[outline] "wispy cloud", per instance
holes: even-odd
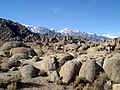
[[[85,11],[84,14],[87,15],[89,14],[89,11]]]
[[[87,6],[85,11],[84,14],[87,15],[89,14],[91,9],[96,5],[97,1],[98,0],[94,0],[90,2],[88,6]]]
[[[88,10],[94,7],[97,2],[97,0],[92,0],[94,1],[91,1],[86,9]]]
[[[63,13],[63,9],[61,8],[53,8],[51,9],[53,14],[56,14]]]

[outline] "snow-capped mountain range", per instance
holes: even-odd
[[[51,30],[45,27],[41,27],[32,25],[27,25],[23,24],[24,26],[28,28],[28,30],[29,30],[34,33],[45,34],[55,34],[57,33],[53,30]]]
[[[27,25],[23,24],[24,26],[28,28],[28,30],[29,30],[34,33],[43,34],[55,34],[59,35],[74,36],[80,36],[93,40],[97,40],[97,41],[101,40],[105,40],[113,38],[115,38],[115,36],[110,36],[109,34],[99,35],[98,35],[94,33],[90,33],[79,30],[76,30],[68,28],[60,29],[62,30],[49,29],[45,27],[41,27],[32,25]]]

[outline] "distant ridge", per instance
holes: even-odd
[[[24,24],[30,31],[34,33],[45,34],[53,34],[65,36],[79,36],[90,39],[90,40],[94,40],[98,41],[103,40],[108,40],[112,38],[110,38],[105,36],[94,34],[96,33],[88,33],[83,31],[71,29],[69,28],[65,28],[61,30],[52,30],[45,27],[41,27],[32,25],[26,25]]]
[[[10,21],[12,20],[8,20],[1,18],[0,19],[0,41],[4,42],[9,41],[15,41],[30,42],[35,42],[37,44],[42,45],[40,44],[44,45],[48,45],[48,43],[56,43],[60,41],[63,41],[65,43],[78,43],[80,41],[84,41],[82,42],[88,41],[88,39],[81,37],[77,37],[77,40],[76,37],[72,37],[72,36],[70,37],[62,36],[58,34],[57,36],[56,33],[52,33],[55,31],[53,30],[49,30],[49,33],[47,28],[39,28],[44,30],[42,32],[41,34],[37,32],[37,33],[34,32],[29,30],[27,30],[31,28],[27,28],[23,25],[16,22]],[[37,27],[33,27],[36,28],[32,30],[36,30]]]
[[[37,34],[33,33],[30,31],[24,26],[16,22],[10,21],[12,20],[8,20],[1,18],[0,19],[0,40],[5,41],[21,40],[28,41],[32,41],[32,39],[38,39],[39,37]]]
[[[16,40],[28,42],[35,41],[40,40],[38,41],[43,40],[44,42],[43,38],[49,39],[50,38],[46,38],[47,33],[48,34],[60,36],[78,36],[92,40],[97,40],[95,41],[104,40],[109,40],[110,38],[103,36],[98,35],[94,33],[88,33],[83,31],[71,29],[69,28],[60,29],[62,30],[49,29],[45,27],[41,27],[32,25],[24,25],[23,23],[23,25],[16,22],[10,21],[12,20],[8,20],[1,18],[0,19],[0,40],[5,41],[11,41]]]

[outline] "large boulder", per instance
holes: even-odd
[[[95,60],[87,60],[84,64],[83,62],[83,66],[82,64],[80,71],[79,72],[79,77],[84,78],[90,82],[94,82],[93,81],[95,77],[95,73],[96,75],[95,70]]]
[[[24,43],[16,41],[11,41],[13,42],[8,42],[4,43],[2,47],[1,46],[0,51],[10,50],[11,48],[22,47],[27,47]]]
[[[115,51],[120,51],[120,44],[115,47]]]
[[[59,64],[61,66],[66,62],[75,58],[70,54],[68,53],[64,53],[66,54],[57,55]]]
[[[80,68],[82,64],[76,61],[72,61],[74,60],[70,61],[69,61],[64,64],[61,68],[60,72],[58,73],[60,73],[60,77],[62,77],[62,81],[68,84],[75,80],[76,76],[77,75],[78,75]]]
[[[21,71],[20,69],[22,77],[25,78],[32,78],[36,77],[39,71],[40,70],[36,69],[33,65],[25,65],[22,69],[21,67]]]
[[[35,56],[29,61],[34,62],[40,61],[40,58],[37,56]]]
[[[9,69],[13,67],[16,67],[20,65],[20,61],[18,60],[23,59],[28,59],[28,55],[20,53],[18,54],[16,54],[12,56],[13,57],[6,59],[8,60],[4,60],[4,61],[1,65],[1,69]]]
[[[77,50],[80,51],[86,50],[90,47],[89,46],[84,44]]]
[[[120,44],[120,37],[112,39],[112,43],[116,45],[119,44]]]
[[[5,57],[9,57],[10,56],[9,52],[1,51],[0,52],[0,56]]]
[[[11,56],[15,54],[21,53],[28,54],[30,56],[34,56],[38,54],[33,50],[34,49],[24,47],[16,47],[18,48],[13,48],[10,50],[10,54]]]
[[[51,58],[47,61],[49,62],[46,62],[46,67],[48,71],[54,71],[58,69],[59,67],[59,63],[55,57],[49,57]]]
[[[47,56],[42,58],[44,59],[43,60],[36,62],[33,63],[33,66],[39,69],[47,72],[52,71],[54,71],[59,68],[59,63],[56,58]]]
[[[71,54],[67,53],[63,55],[64,56],[60,58],[62,59],[67,60],[72,60],[74,58]]]
[[[22,47],[27,47],[24,43],[15,41],[11,42],[8,42],[4,43],[2,47],[0,49],[0,54],[1,56],[5,56],[9,57],[10,55],[9,51],[10,51],[11,48]]]
[[[16,54],[15,54],[11,57],[9,58],[12,59],[13,59],[17,61],[21,59],[28,59],[29,58],[28,54],[20,53]]]
[[[41,61],[35,62],[33,62],[33,66],[38,69],[43,71],[47,72],[46,63],[48,62],[49,58],[47,57],[43,57]]]
[[[105,57],[111,52],[108,51],[94,51],[96,52],[88,53],[87,54],[90,59],[91,58],[92,58]]]
[[[104,62],[103,67],[107,76],[109,77],[111,81],[116,82],[120,82],[120,53],[116,53],[114,54],[110,54],[105,58]]]
[[[1,65],[1,69],[4,70],[8,70],[13,67],[17,67],[20,66],[21,62],[17,60],[13,59],[8,59],[8,60],[2,63]]]
[[[116,84],[113,84],[112,86],[112,90],[120,90],[120,83]]]
[[[99,51],[99,48],[97,47],[92,47],[86,50],[88,51],[86,52],[91,53],[97,51]]]
[[[37,54],[40,58],[44,53],[42,49],[34,49],[34,50]]]
[[[59,73],[56,71],[53,71],[49,72],[50,81],[55,82],[58,80],[59,80]]]
[[[64,52],[69,51],[77,51],[79,47],[79,45],[72,43],[74,44],[69,44],[64,46]]]
[[[95,59],[96,63],[100,66],[103,67],[104,57],[99,57]]]
[[[87,62],[85,61],[89,58],[87,54],[81,54],[83,55],[80,55],[74,60],[82,63]]]

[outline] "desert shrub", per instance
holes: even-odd
[[[94,90],[104,90],[104,86],[107,81],[108,81],[108,79],[105,73],[100,73],[98,77],[95,79],[93,84]]]
[[[12,76],[8,79],[6,79],[0,78],[0,87],[6,89],[7,87],[7,90],[16,90],[18,82],[20,82],[21,78],[20,73],[16,73],[18,74]]]
[[[108,83],[107,83],[109,80],[106,75],[105,73],[100,73],[96,78],[93,83],[91,83],[84,78],[82,77],[77,77],[75,82],[74,83],[73,87],[74,87],[75,90],[111,90],[111,85]]]
[[[73,87],[76,88],[80,87],[83,88],[88,82],[89,84],[89,81],[82,77],[76,77],[76,81],[74,83]],[[82,89],[77,89],[80,90]]]

